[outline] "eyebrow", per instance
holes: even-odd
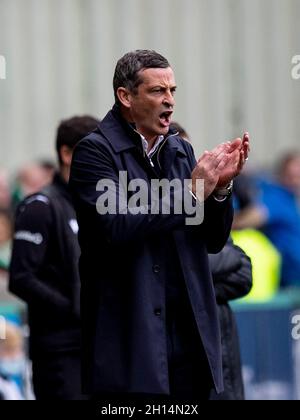
[[[155,85],[149,88],[152,90],[159,89],[167,89],[169,88],[164,85]],[[171,85],[170,90],[176,90],[177,88],[177,86],[175,85],[173,86],[172,87]]]

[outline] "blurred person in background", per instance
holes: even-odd
[[[232,235],[235,244],[237,245],[250,257],[252,265],[253,286],[251,291],[244,300],[249,301],[265,301],[269,300],[275,296],[279,289],[280,283],[281,257],[277,249],[263,232],[259,230],[263,223],[264,206],[261,204],[260,191],[257,185],[254,174],[246,172],[235,179],[234,190],[234,200],[235,212]]]
[[[233,244],[232,240],[229,240],[223,250],[218,254],[209,256],[210,265],[212,272],[214,285],[218,307],[221,331],[222,353],[222,359],[224,382],[224,392],[218,395],[212,390],[211,397],[212,400],[245,400],[240,352],[239,337],[235,317],[229,305],[230,301],[244,297],[249,293],[252,287],[252,266],[249,257],[238,247]]]
[[[12,220],[11,213],[7,210],[0,210],[0,270],[7,271],[9,267],[11,254],[11,249],[12,229]]]
[[[49,180],[49,182],[52,182],[54,176],[56,171],[57,171],[57,167],[55,163],[51,160],[47,159],[42,159],[38,162],[42,169],[44,170],[46,178],[50,179]]]
[[[97,126],[99,121],[87,115],[62,121],[57,130],[56,149],[59,162],[59,171],[55,174],[53,183],[39,192],[28,197],[19,205],[16,215],[14,240],[10,273],[10,290],[27,303],[30,332],[29,347],[32,363],[34,392],[37,400],[72,400],[82,398],[81,389],[80,360],[80,284],[78,270],[79,248],[77,236],[78,226],[68,186],[68,181],[73,150],[79,141]]]
[[[51,182],[53,178],[54,169],[47,164],[43,161],[35,163],[29,163],[22,167],[18,173],[15,181],[12,194],[12,198],[13,208],[15,209],[20,202],[26,197],[39,191]]]
[[[234,224],[235,228],[240,229],[249,227],[259,229],[265,234],[274,245],[281,255],[282,263],[280,276],[281,280],[280,287],[300,287],[300,203],[300,151],[292,151],[283,156],[278,165],[275,178],[270,179],[259,177],[257,184],[258,188],[258,194],[256,200],[236,217]]]
[[[274,244],[279,251],[282,257],[281,287],[300,287],[300,151],[294,151],[287,154],[280,160],[277,171],[277,178],[272,182],[268,182],[263,180],[260,184],[261,189],[262,217],[262,230]]]
[[[209,254],[209,262],[213,277],[213,281],[217,300],[221,331],[222,355],[222,359],[224,383],[224,392],[218,395],[215,391],[211,392],[210,400],[245,400],[240,351],[239,340],[235,317],[229,305],[230,301],[244,297],[249,293],[252,287],[252,266],[249,257],[238,247],[234,245],[231,238],[221,252],[215,255]],[[184,139],[190,142],[190,139],[185,129],[178,122],[172,122],[170,127]]]
[[[11,198],[9,182],[8,176],[6,172],[2,170],[0,170],[0,209],[10,209],[11,203]]]
[[[24,305],[13,295],[8,292],[8,273],[11,257],[12,238],[13,228],[12,224],[13,218],[11,214],[10,210],[4,209],[6,210],[0,209],[0,304],[4,302],[5,304],[9,303],[18,305],[18,307],[23,308]]]
[[[24,342],[21,329],[12,323],[6,322],[5,329],[5,339],[0,339],[0,400],[24,400],[24,379],[26,364],[26,360],[24,350]]]
[[[17,305],[22,311],[25,305],[17,298],[8,291],[8,272],[10,264],[11,258],[12,239],[13,229],[13,217],[10,210],[6,210],[0,209],[0,303],[11,304]]]

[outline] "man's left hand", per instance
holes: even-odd
[[[250,150],[250,142],[249,133],[246,132],[243,137],[243,139],[238,138],[229,144],[229,148],[227,152],[230,156],[228,162],[225,167],[220,176],[219,181],[216,188],[219,189],[226,187],[231,181],[241,173],[248,158]]]

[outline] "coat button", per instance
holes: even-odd
[[[155,316],[161,316],[162,311],[160,310],[162,309],[155,309],[154,312]]]
[[[160,266],[158,265],[154,265],[153,268],[154,273],[157,274],[160,272]]]

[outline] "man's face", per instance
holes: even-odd
[[[131,117],[136,126],[137,131],[145,137],[148,141],[153,139],[160,135],[165,135],[168,133],[175,102],[174,97],[176,86],[174,74],[172,69],[169,67],[164,69],[160,68],[153,68],[142,70],[139,75],[143,82],[138,86],[137,93],[130,93],[130,111]]]

